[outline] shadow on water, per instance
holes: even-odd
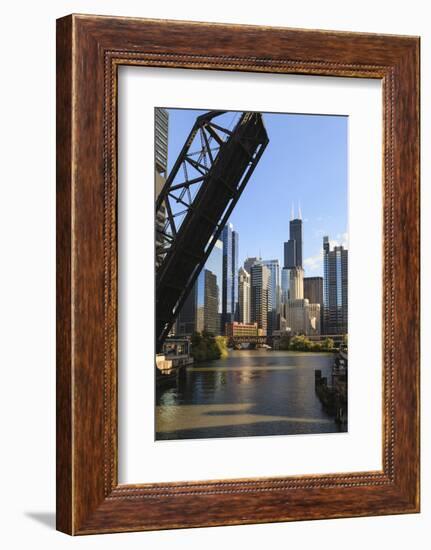
[[[224,410],[220,411],[208,411],[204,413],[207,416],[223,416],[238,415],[242,415],[243,413],[242,411],[232,410]]]
[[[246,424],[240,424],[233,426],[224,426],[215,428],[195,429],[178,430],[170,432],[159,432],[156,438],[161,441],[166,440],[197,439],[242,437],[265,436],[290,435],[304,435],[332,433],[338,433],[344,431],[335,427],[333,423],[329,423],[326,427],[323,424],[318,431],[310,430],[295,431],[289,430],[288,422],[287,418],[285,421],[272,421],[269,426],[267,422],[257,422],[250,425]]]
[[[345,431],[345,427],[340,427],[323,409],[314,389],[314,371],[319,368],[324,376],[330,377],[333,356],[324,354],[306,354],[287,352],[267,352],[258,350],[253,352],[247,351],[231,352],[227,359],[200,364],[183,372],[179,378],[177,387],[157,390],[156,405],[157,440],[268,435],[327,433]]]

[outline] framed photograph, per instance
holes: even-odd
[[[57,529],[72,535],[99,533],[419,512],[419,37],[77,15],[71,15],[57,20]]]

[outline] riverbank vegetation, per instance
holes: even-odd
[[[298,351],[311,352],[332,352],[336,351],[333,339],[327,338],[320,342],[316,342],[312,341],[303,335],[299,335],[291,338],[287,336],[282,337],[280,341],[280,350]]]
[[[227,340],[224,336],[214,336],[211,332],[204,331],[201,333],[195,332],[191,339],[191,355],[196,362],[221,359],[228,357]]]

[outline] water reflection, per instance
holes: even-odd
[[[330,416],[325,413],[314,391],[314,369],[319,368],[329,378],[333,359],[332,355],[283,352],[255,351],[232,351],[227,359],[200,364],[181,373],[176,388],[160,388],[156,393],[156,439],[185,439],[221,437],[323,433],[337,432],[341,429]]]

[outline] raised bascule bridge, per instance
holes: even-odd
[[[261,113],[252,112],[232,113],[237,116],[237,121],[232,130],[220,121],[226,119],[226,111],[210,111],[197,118],[183,147],[156,201],[155,211],[156,215],[156,349],[159,354],[183,304],[186,299],[260,159],[269,141]]]

